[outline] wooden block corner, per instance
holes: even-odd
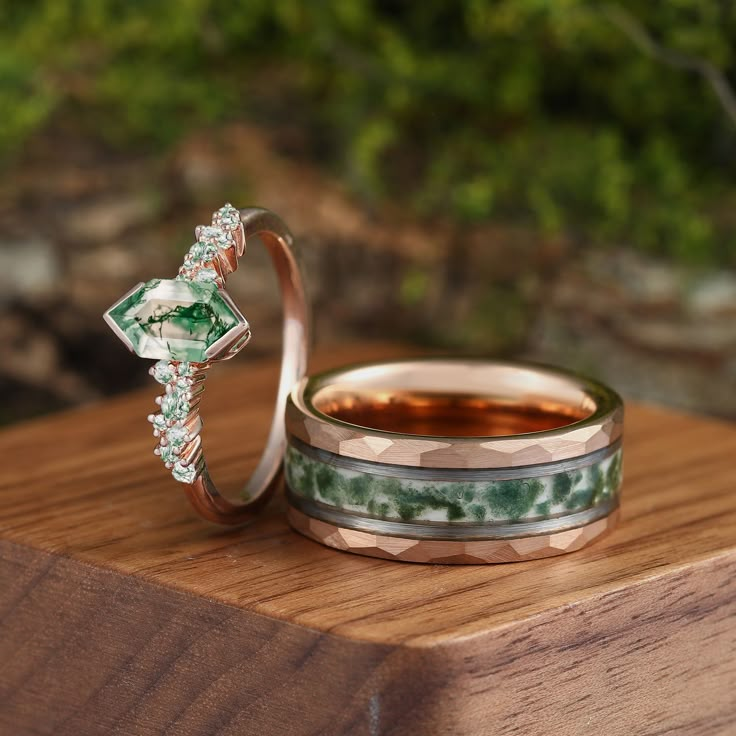
[[[0,488],[0,736],[116,734],[394,736],[522,734],[734,736],[736,730],[736,497],[734,492],[735,426],[635,404],[628,406],[625,435],[625,482],[621,524],[611,535],[581,551],[558,558],[496,566],[447,567],[393,562],[339,553],[300,537],[287,527],[282,498],[248,529],[222,532],[198,521],[153,454],[145,420],[155,389],[11,428],[0,434],[3,471]],[[267,428],[276,378],[273,364],[265,361],[212,373],[204,408],[208,454],[219,480],[235,485],[253,465]],[[397,352],[387,348],[345,348],[323,352],[315,368]],[[233,401],[232,385],[243,386],[242,405]]]

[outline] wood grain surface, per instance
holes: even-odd
[[[221,531],[194,518],[178,485],[161,469],[146,420],[157,388],[12,428],[0,435],[0,736],[115,734],[210,734],[411,735],[566,734],[734,736],[736,729],[736,427],[632,403],[627,406],[623,522],[609,537],[582,551],[559,558],[499,566],[448,567],[411,565],[349,555],[324,548],[288,530],[281,498],[248,529]],[[207,455],[217,481],[234,489],[254,465],[267,430],[277,372],[273,363],[242,359],[212,372],[203,406]],[[394,348],[364,346],[325,350],[313,361],[313,369],[401,352]]]

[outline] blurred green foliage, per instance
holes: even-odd
[[[0,152],[10,154],[42,127],[70,121],[78,129],[120,147],[169,145],[191,128],[245,116],[264,122],[296,125],[306,132],[312,155],[348,181],[357,192],[372,202],[391,200],[429,216],[450,217],[462,223],[493,218],[532,222],[548,234],[564,233],[578,242],[625,243],[646,251],[692,262],[736,263],[736,193],[732,173],[736,155],[736,126],[701,74],[663,63],[611,20],[610,6],[579,0],[425,0],[416,3],[361,0],[307,3],[294,0],[178,0],[30,0],[2,5],[0,69]],[[736,5],[722,0],[671,0],[665,4],[622,1],[615,4],[659,44],[707,63],[736,79]]]

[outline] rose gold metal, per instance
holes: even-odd
[[[609,531],[615,526],[618,516],[618,509],[614,510],[607,516],[580,527],[546,534],[499,540],[431,540],[392,536],[346,528],[310,517],[290,505],[287,518],[294,529],[305,536],[324,545],[340,550],[362,555],[400,561],[443,564],[480,564],[513,562],[537,559],[569,553],[580,549]]]
[[[188,497],[197,513],[205,519],[222,524],[241,524],[251,519],[270,498],[279,483],[286,440],[284,425],[284,411],[287,397],[293,385],[303,377],[306,371],[308,352],[308,311],[303,283],[298,265],[292,250],[293,238],[286,225],[273,213],[263,209],[251,208],[240,210],[243,231],[236,233],[236,246],[231,250],[242,256],[248,238],[257,236],[269,251],[280,285],[283,308],[283,332],[281,369],[272,423],[266,445],[259,463],[247,484],[241,501],[233,501],[221,495],[212,480],[203,457],[190,460],[199,464],[199,475],[192,484],[185,486]],[[229,272],[235,270],[237,263],[232,252],[227,260]],[[242,345],[238,343],[235,347],[239,349]]]
[[[304,379],[291,391],[286,410],[286,431],[311,446],[358,460],[427,468],[495,468],[534,465],[579,457],[613,444],[623,433],[623,403],[616,393],[601,384],[554,368],[510,362],[470,360],[422,359],[357,366]]]

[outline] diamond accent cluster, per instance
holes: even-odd
[[[147,417],[159,442],[154,450],[177,481],[187,484],[193,484],[202,471],[203,465],[200,434],[201,424],[197,408],[208,364],[184,360],[160,359],[149,371],[155,380],[166,388],[164,394],[155,399],[160,411]],[[228,203],[213,213],[211,225],[199,225],[195,230],[196,241],[190,248],[175,280],[196,284],[194,288],[223,287],[226,274],[234,270],[237,264],[237,258],[244,248],[243,230],[238,210]],[[208,331],[204,344],[219,336],[217,329],[222,324],[224,330],[229,329],[228,315],[217,303],[211,311],[215,317],[207,323]],[[204,307],[198,306],[199,312],[190,307],[187,316],[199,317]]]
[[[242,228],[239,213],[231,204],[227,203],[213,214],[211,225],[200,225],[195,230],[197,241],[191,246],[177,275],[177,279],[199,283],[215,283],[219,286],[223,285],[224,275],[232,270],[232,255],[237,249],[238,244],[242,237]]]
[[[239,211],[228,203],[213,213],[211,223],[194,228],[196,241],[189,249],[175,279],[155,279],[136,285],[105,312],[104,320],[130,350],[140,357],[158,360],[148,371],[164,389],[164,393],[155,400],[160,409],[147,417],[159,442],[154,452],[171,472],[175,480],[188,484],[195,483],[205,468],[201,447],[199,405],[207,371],[212,362],[232,357],[248,343],[251,334],[248,322],[224,288],[226,276],[238,268],[238,259],[245,252],[245,232]]]
[[[175,480],[184,483],[193,483],[201,470],[201,441],[199,437],[201,422],[196,412],[197,398],[203,376],[202,368],[192,363],[159,360],[149,371],[156,381],[165,386],[165,393],[155,399],[160,408],[159,413],[149,415],[148,419],[153,427],[153,433],[159,440],[154,452],[171,471]]]
[[[171,472],[172,477],[181,483],[194,483],[203,467],[200,433],[202,423],[197,412],[198,395],[201,391],[206,365],[190,362],[163,359],[157,362],[148,372],[165,388],[164,394],[155,399],[160,408],[158,413],[149,415],[148,420],[153,426],[153,435],[159,439],[154,452]],[[198,284],[210,284],[223,288],[226,274],[234,270],[237,256],[244,246],[240,212],[228,203],[212,214],[212,225],[200,225],[194,230],[197,241],[189,249],[175,280]]]

